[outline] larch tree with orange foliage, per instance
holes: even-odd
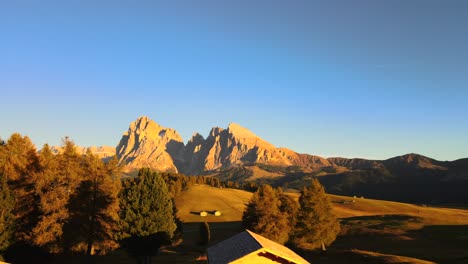
[[[299,199],[300,209],[297,217],[297,221],[293,233],[293,242],[298,248],[310,249],[321,248],[326,251],[325,247],[330,245],[336,238],[340,230],[340,226],[339,222],[332,212],[332,208],[331,203],[322,186],[316,178],[312,182],[310,187],[304,187],[301,192],[301,195]]]
[[[286,213],[280,210],[281,203],[279,199],[279,191],[274,189],[268,185],[262,185],[253,195],[245,210],[242,218],[244,227],[281,244],[288,242],[291,226],[288,221],[289,217]]]
[[[37,224],[38,218],[38,199],[35,193],[35,176],[39,169],[39,161],[34,144],[27,136],[22,136],[18,133],[14,133],[0,149],[0,172],[8,181],[9,188],[11,189],[15,198],[13,213],[15,220],[16,227],[14,235],[17,241],[29,244],[31,240],[33,227]]]
[[[117,174],[119,171],[118,161],[115,157],[105,164],[98,156],[88,152],[84,158],[84,179],[70,199],[69,207],[70,215],[70,221],[65,227],[65,231],[72,247],[74,251],[86,252],[87,255],[93,255],[96,253],[103,254],[120,246],[115,239],[115,235],[118,230],[119,212],[119,194],[121,186],[120,180]]]
[[[39,246],[46,248],[50,253],[58,253],[69,249],[70,246],[65,239],[63,227],[70,220],[70,213],[68,207],[71,195],[75,192],[81,181],[83,176],[82,159],[76,150],[73,142],[65,137],[63,144],[63,150],[61,154],[53,155],[49,147],[45,146],[41,151],[40,157],[41,169],[37,177],[36,191],[40,199],[40,212],[41,218],[39,222],[33,230],[34,236],[34,243]]]

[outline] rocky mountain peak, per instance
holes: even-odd
[[[116,149],[120,162],[125,163],[128,170],[135,168],[148,167],[162,171],[172,171],[177,172],[178,170],[175,164],[182,159],[184,144],[181,137],[176,130],[163,127],[158,124],[146,116],[142,116],[130,124],[128,131],[123,136]]]
[[[215,137],[221,134],[224,130],[223,128],[217,127],[213,127],[210,132],[208,137]]]
[[[241,125],[234,123],[230,123],[227,130],[228,130],[229,133],[237,137],[246,138],[257,138],[259,137],[246,128],[241,126]]]
[[[230,123],[227,128],[213,127],[206,139],[198,133],[194,133],[185,146],[176,130],[164,127],[143,115],[131,123],[128,130],[123,136],[116,149],[120,162],[126,164],[127,170],[138,169],[142,167],[149,167],[161,171],[167,171],[182,172],[188,174],[198,174],[209,171],[214,171],[245,164],[253,164],[257,163],[284,166],[298,165],[303,166],[325,166],[330,165],[327,160],[308,155],[300,155],[291,150],[277,147],[259,137],[248,129],[236,123]]]
[[[205,140],[203,136],[197,132],[195,132],[192,136],[190,140],[188,141],[187,146],[188,144],[192,144],[196,145],[200,144]]]

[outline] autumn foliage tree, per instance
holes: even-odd
[[[293,242],[299,248],[309,249],[322,248],[324,251],[326,246],[330,245],[336,238],[340,230],[339,222],[332,212],[331,202],[325,192],[323,187],[318,180],[314,179],[310,187],[304,187],[299,198],[300,210],[297,217],[297,221],[294,229]]]
[[[13,241],[14,223],[14,216],[13,212],[14,206],[14,198],[12,193],[7,183],[7,178],[4,174],[0,172],[0,255],[4,252]],[[3,149],[7,143],[2,139],[0,138],[0,155],[5,155],[3,154]]]
[[[288,223],[291,228],[288,230],[289,234],[293,231],[291,230],[295,225],[297,220],[297,216],[299,209],[299,205],[297,201],[289,195],[280,191],[279,194],[279,203],[280,201],[279,209],[283,214],[287,216],[288,220]]]
[[[34,236],[34,243],[39,246],[46,248],[50,253],[58,253],[69,249],[70,246],[65,239],[63,228],[66,223],[70,220],[70,213],[68,205],[71,197],[74,193],[82,180],[84,171],[82,167],[83,161],[81,157],[77,152],[74,143],[66,137],[63,143],[63,152],[57,155],[52,154],[50,148],[46,145],[41,151],[40,157],[41,171],[37,177],[36,191],[40,198],[40,213],[41,217],[39,222],[33,230]]]
[[[70,213],[70,219],[64,227],[67,241],[73,251],[84,252],[88,255],[94,255],[96,248],[101,255],[118,247],[115,234],[118,230],[119,210],[119,204],[118,195],[121,187],[120,180],[117,176],[119,169],[117,158],[112,159],[108,163],[104,163],[100,158],[88,151],[84,159],[83,167],[84,171],[83,179],[74,193],[70,198],[68,209]]]
[[[288,221],[290,216],[280,210],[281,203],[279,199],[279,191],[274,189],[268,185],[262,185],[253,195],[245,210],[242,218],[244,227],[281,244],[288,242],[291,226]]]
[[[14,197],[7,184],[7,180],[5,176],[0,173],[0,255],[13,243],[14,226],[14,217],[13,213],[14,205]]]
[[[7,179],[9,187],[13,193],[15,201],[13,211],[16,227],[14,235],[17,241],[23,242],[29,245],[32,235],[32,231],[38,220],[38,198],[35,192],[35,175],[39,170],[39,162],[35,147],[29,138],[25,136],[24,137],[17,133],[14,133],[0,149],[0,173]]]

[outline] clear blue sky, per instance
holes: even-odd
[[[299,152],[329,156],[377,158],[382,159],[413,152],[444,160],[451,160],[468,156],[468,1],[395,0],[341,1],[246,1],[26,1],[17,0],[0,2],[0,137],[7,138],[15,131],[28,135],[39,147],[44,143],[59,144],[62,137],[68,135],[79,145],[116,145],[131,121],[144,114],[162,125],[177,129],[186,142],[196,130],[206,137],[212,126],[226,127],[230,122],[239,123],[275,145],[287,147]]]

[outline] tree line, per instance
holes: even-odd
[[[120,247],[125,249],[141,263],[151,263],[151,257],[157,253],[159,247],[181,237],[181,224],[176,217],[174,198],[193,184],[206,184],[220,188],[237,188],[255,192],[243,215],[244,227],[282,244],[291,244],[298,247],[309,248],[328,245],[335,239],[340,227],[336,219],[331,213],[330,203],[318,181],[313,181],[311,187],[302,189],[299,202],[283,192],[268,185],[259,186],[255,183],[249,182],[241,183],[233,181],[222,182],[219,178],[203,176],[188,177],[180,174],[155,172],[148,169],[141,169],[136,177],[121,179],[121,167],[115,157],[105,162],[91,152],[81,155],[77,153],[74,143],[69,138],[64,138],[62,152],[55,154],[46,143],[39,152],[28,137],[15,133],[6,141],[0,140],[0,255],[10,262],[19,263],[41,262],[41,257],[47,261],[58,256],[64,256],[105,254]]]
[[[138,177],[121,180],[121,168],[115,157],[106,162],[90,152],[83,155],[77,153],[74,143],[66,137],[63,142],[63,150],[55,155],[47,144],[38,152],[29,138],[16,133],[6,141],[0,140],[0,254],[8,261],[15,263],[40,263],[43,256],[48,261],[52,258],[60,256],[105,254],[119,247],[125,248],[142,263],[150,263],[152,255],[156,254],[159,246],[170,243],[180,230],[177,219],[173,198],[190,185],[203,180],[175,174],[160,174],[147,169],[140,169]]]

